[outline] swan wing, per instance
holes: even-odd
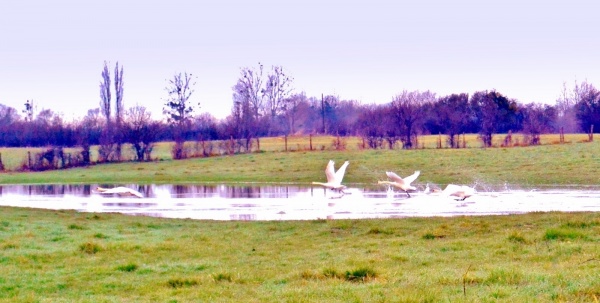
[[[458,192],[461,191],[461,187],[458,185],[452,184],[448,184],[445,189],[444,189],[442,193],[445,195],[454,195]]]
[[[467,186],[466,185],[462,187],[463,189],[463,193],[464,191],[465,195],[471,196],[475,194],[475,189],[473,187]]]
[[[143,195],[143,194],[138,191],[131,189],[130,188],[129,192],[131,195],[141,198],[145,197]]]
[[[406,177],[402,180],[408,185],[409,185],[416,180],[419,175],[420,175],[420,171],[416,171],[411,175]]]
[[[343,165],[339,168],[335,174],[335,180],[337,183],[341,183],[345,174],[345,171],[348,165],[349,165],[349,161],[345,161]]]
[[[403,179],[395,173],[393,172],[386,172],[386,175],[393,181],[399,184],[404,184],[405,182],[405,180]]]
[[[328,183],[335,181],[335,175],[336,177],[334,166],[334,161],[332,160],[330,160],[327,165],[325,171],[327,182]]]
[[[108,188],[110,189],[103,188],[99,188],[97,189],[99,193],[106,194],[132,195],[135,196],[142,198],[144,197],[143,194],[135,190],[125,187],[116,187],[114,188]]]
[[[98,188],[98,192],[105,194],[117,194],[122,192],[117,188]]]

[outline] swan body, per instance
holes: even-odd
[[[443,190],[442,194],[449,196],[457,197],[459,201],[460,200],[464,200],[463,201],[467,198],[470,197],[475,194],[475,189],[472,187],[464,185],[448,184],[446,188]]]
[[[438,187],[438,186],[434,184],[430,186],[430,185],[428,182],[424,191],[425,194],[439,193],[443,191]]]
[[[327,182],[323,183],[324,182],[312,182],[312,184],[320,185],[343,193],[343,189],[347,187],[341,184],[347,167],[349,165],[349,161],[345,161],[339,169],[335,172],[334,165],[334,161],[330,160],[327,165],[325,171]]]
[[[378,184],[385,184],[393,186],[402,190],[410,197],[409,190],[416,190],[416,188],[410,184],[415,181],[420,174],[420,171],[415,171],[412,175],[402,178],[393,172],[386,172],[387,177],[392,181],[378,181]]]
[[[96,191],[101,194],[117,194],[121,196],[135,196],[140,198],[144,198],[143,194],[135,190],[126,187],[122,187],[108,188],[96,187]]]

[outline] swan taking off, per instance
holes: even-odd
[[[439,193],[443,191],[437,185],[433,184],[430,187],[430,183],[427,183],[424,192],[426,194]]]
[[[334,168],[334,161],[330,160],[327,165],[325,171],[327,181],[326,183],[318,182],[312,182],[312,184],[321,185],[327,188],[338,191],[342,193],[346,186],[342,185],[341,183],[343,179],[346,169],[349,164],[349,161],[345,161],[343,165],[336,172]]]
[[[122,187],[108,188],[96,187],[96,191],[101,194],[117,194],[121,196],[135,196],[140,198],[144,198],[143,194],[135,190],[126,187]]]
[[[415,171],[412,175],[402,178],[393,172],[386,172],[387,177],[393,181],[378,181],[378,184],[386,184],[391,185],[398,188],[402,190],[410,197],[409,190],[416,190],[416,188],[410,184],[415,181],[420,174],[420,171]]]
[[[466,198],[470,197],[475,194],[475,190],[474,188],[469,186],[463,185],[448,184],[446,188],[443,190],[442,194],[444,195],[458,197],[457,201],[458,200],[464,201]]]

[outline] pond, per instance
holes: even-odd
[[[421,191],[411,193],[411,197],[398,191],[392,192],[384,188],[367,188],[351,185],[344,196],[321,187],[307,185],[223,184],[183,185],[141,185],[127,184],[119,185],[139,190],[146,198],[124,197],[116,195],[101,195],[94,190],[101,185],[87,184],[51,185],[0,185],[0,205],[52,209],[71,209],[83,212],[114,212],[126,214],[160,217],[217,220],[293,220],[391,218],[437,216],[496,215],[556,211],[600,211],[600,187],[558,186],[540,188],[512,189],[507,186],[501,186],[497,189],[477,188],[478,192],[462,202],[438,193],[426,194]],[[118,185],[102,185],[102,187],[112,187]]]

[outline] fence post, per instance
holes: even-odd
[[[0,154],[0,171],[4,171],[5,169],[4,165],[3,165],[1,153]]]
[[[564,142],[564,130],[562,126],[560,129],[559,140],[559,141],[562,145]]]
[[[312,134],[310,134],[309,137],[309,150],[311,151],[313,150],[312,143]]]
[[[288,144],[288,139],[287,135],[284,135],[285,147],[285,152],[289,151],[288,150],[288,146],[287,142]]]
[[[591,142],[593,142],[593,132],[594,126],[593,123],[590,127],[589,140]]]

